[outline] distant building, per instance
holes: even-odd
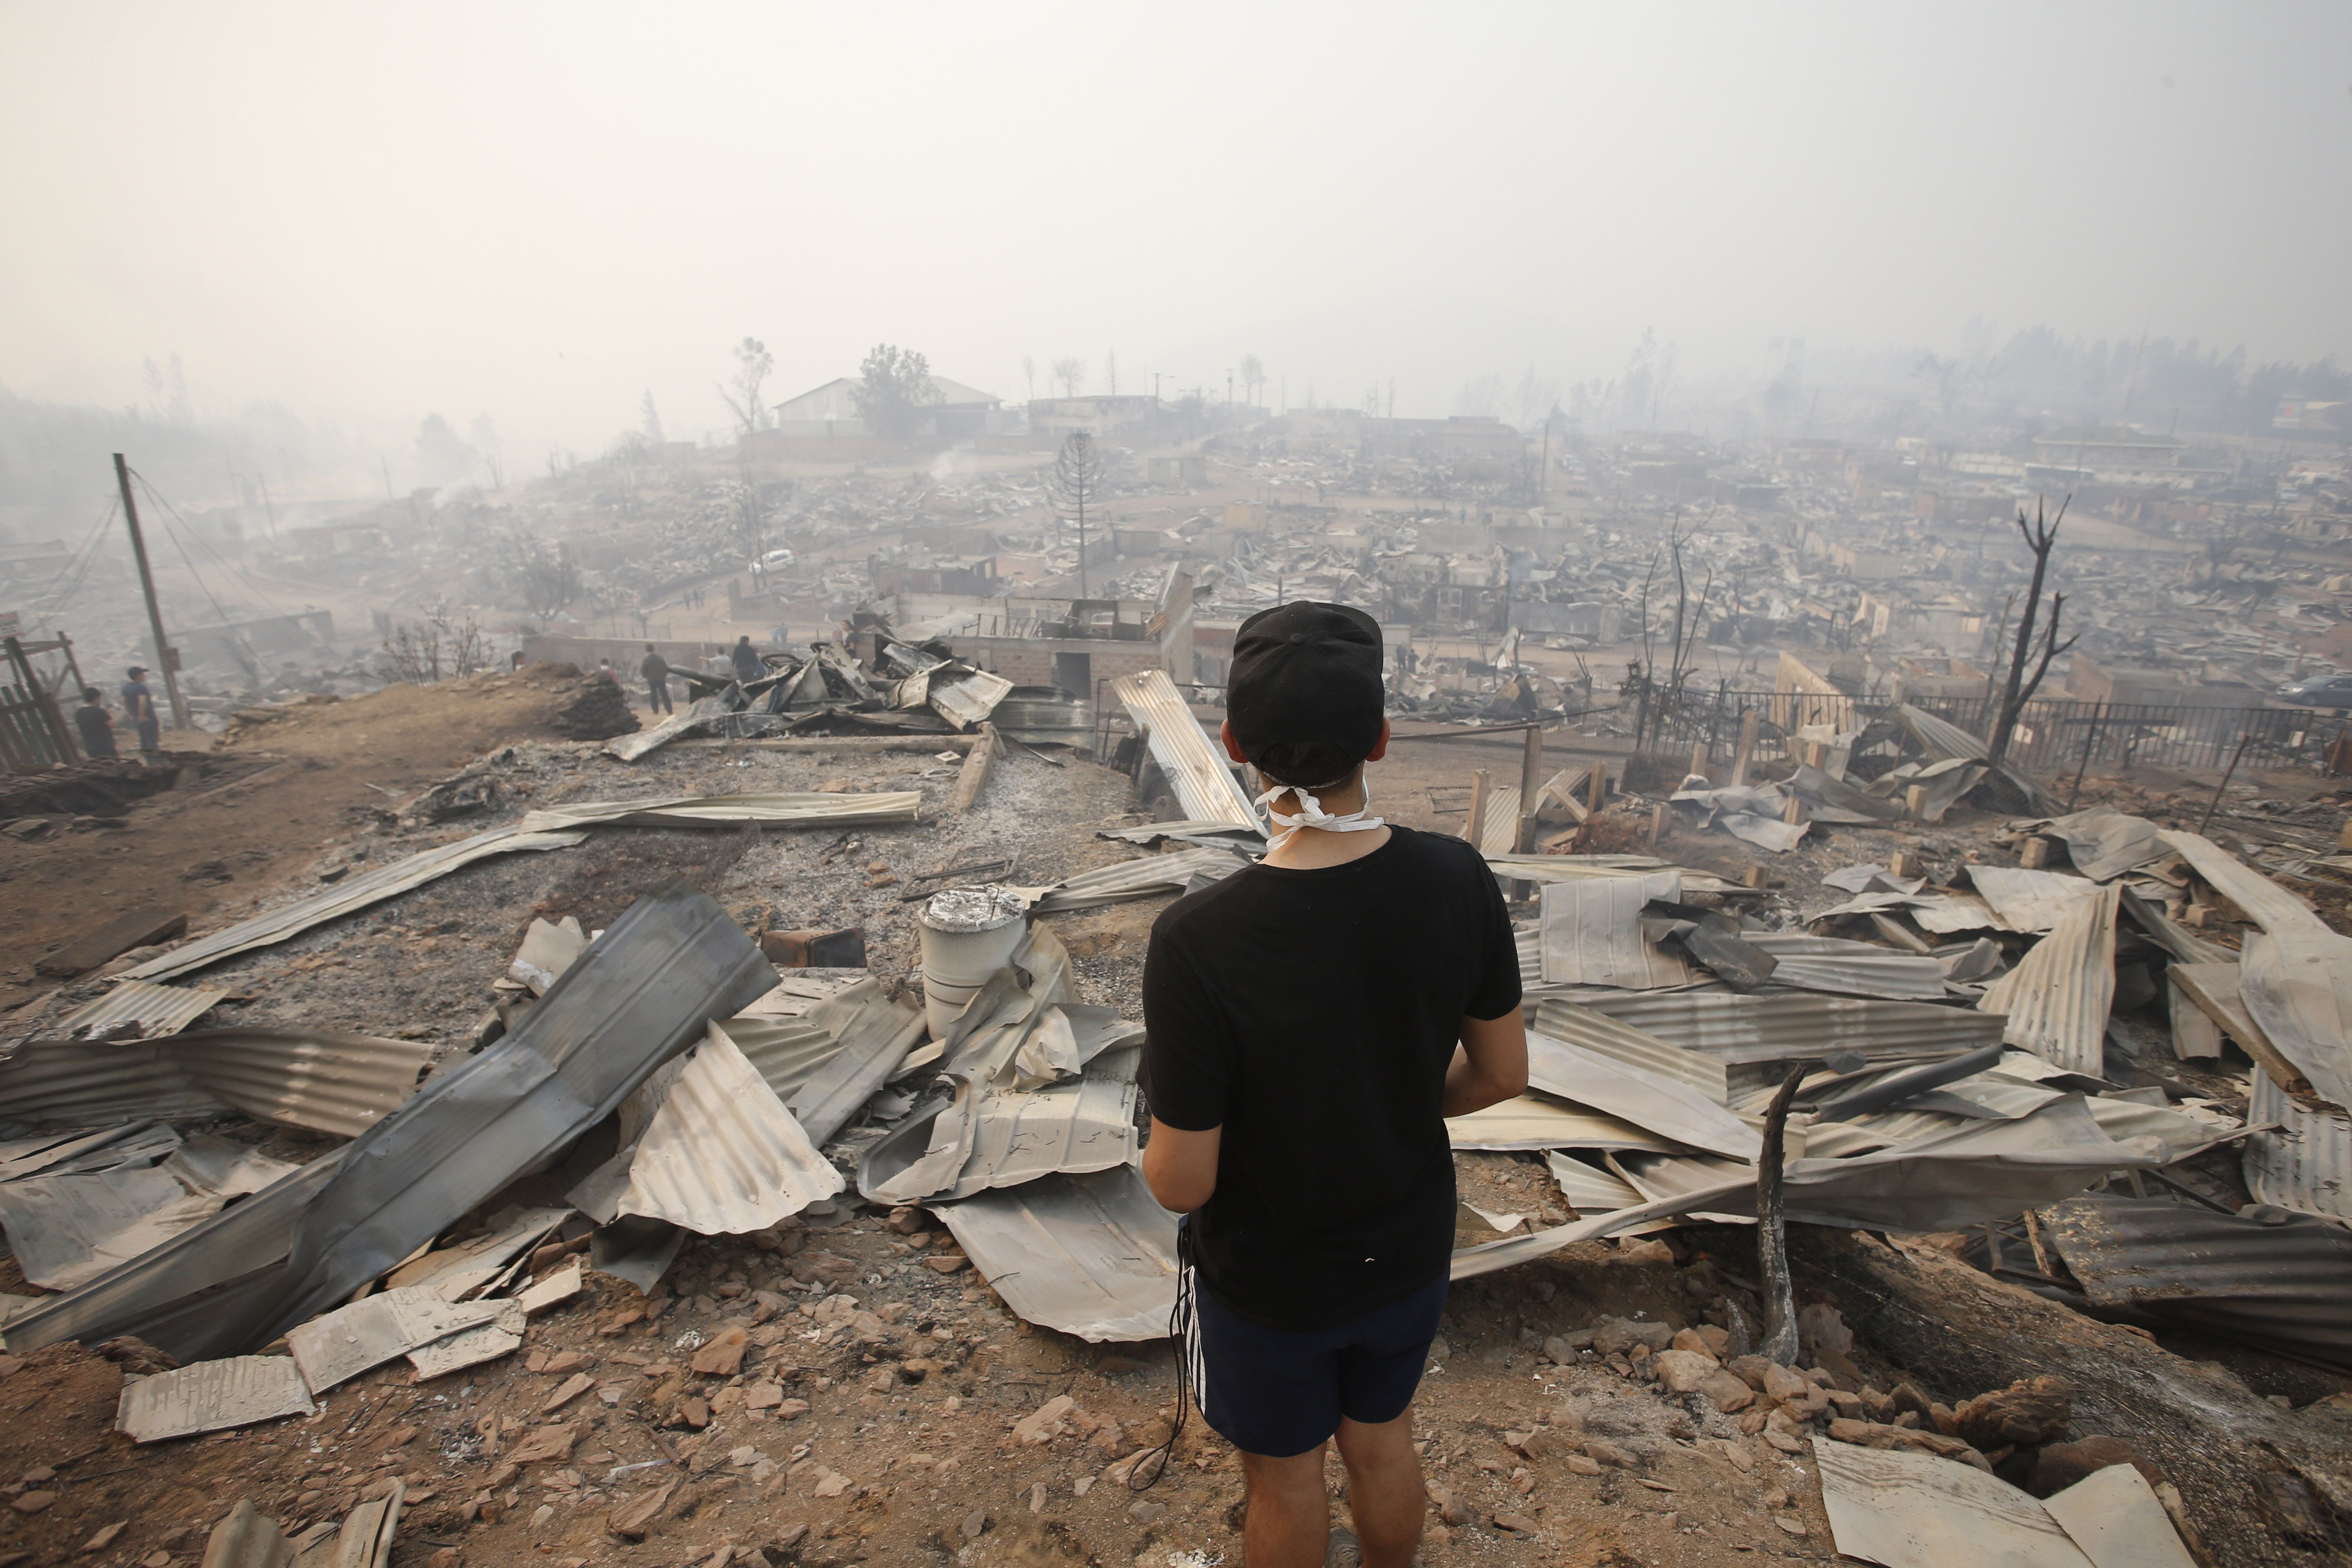
[[[872,435],[858,414],[855,393],[863,384],[858,378],[840,377],[773,406],[774,432],[784,437],[864,437]],[[920,438],[958,439],[1011,429],[1018,419],[1002,411],[1001,399],[972,387],[934,374],[929,383],[939,400],[925,406],[923,421],[915,434]]]
[[[2034,438],[2034,455],[2027,468],[2027,479],[2039,482],[2075,479],[2092,479],[2116,485],[2161,481],[2181,473],[2187,444],[2176,437],[2127,426],[2083,426],[2053,430]]]
[[[2266,694],[2237,682],[2206,683],[2190,671],[2102,664],[2088,654],[2075,653],[2064,681],[2063,695],[2082,700],[2129,706],[2227,708],[2264,706]]]
[[[1028,426],[1033,433],[1058,438],[1080,430],[1099,437],[1141,429],[1157,423],[1163,414],[1163,405],[1156,396],[1107,395],[1031,400],[1027,405]]]

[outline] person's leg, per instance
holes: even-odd
[[[1328,1500],[1324,1476],[1324,1448],[1320,1446],[1306,1453],[1278,1458],[1243,1452],[1247,1493],[1243,1560],[1251,1568],[1322,1568],[1328,1547]]]
[[[1351,1342],[1338,1358],[1342,1416],[1336,1433],[1339,1454],[1349,1473],[1349,1498],[1365,1568],[1408,1568],[1420,1538],[1426,1504],[1420,1458],[1412,1446],[1412,1402],[1444,1310],[1449,1282],[1442,1276],[1428,1286],[1352,1323]]]
[[[1349,1473],[1349,1503],[1365,1568],[1408,1568],[1421,1538],[1425,1514],[1425,1491],[1420,1455],[1412,1447],[1412,1416],[1410,1407],[1402,1415],[1382,1424],[1366,1425],[1342,1416],[1336,1436],[1337,1447]]]

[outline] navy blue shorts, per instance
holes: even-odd
[[[1244,1453],[1282,1458],[1316,1449],[1335,1434],[1342,1416],[1365,1426],[1386,1423],[1402,1415],[1412,1403],[1447,1298],[1449,1280],[1443,1275],[1424,1289],[1324,1331],[1293,1331],[1270,1329],[1235,1316],[1205,1289],[1195,1289],[1196,1327],[1189,1355],[1198,1405],[1207,1424]]]

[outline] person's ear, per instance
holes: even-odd
[[[1391,730],[1390,722],[1384,717],[1377,742],[1364,759],[1368,763],[1382,760],[1391,737]]]
[[[1234,762],[1246,763],[1248,760],[1239,744],[1231,722],[1229,719],[1221,724],[1220,737],[1228,755]]]

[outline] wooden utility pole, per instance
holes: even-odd
[[[1526,731],[1519,799],[1519,818],[1514,848],[1522,853],[1533,851],[1537,831],[1537,815],[1543,781],[1543,733],[1539,725],[1531,725]]]
[[[158,598],[143,539],[124,455],[118,452],[112,456],[134,560],[142,589],[158,663],[165,685],[174,730],[189,729],[187,710],[176,680],[177,653],[167,642]]]

